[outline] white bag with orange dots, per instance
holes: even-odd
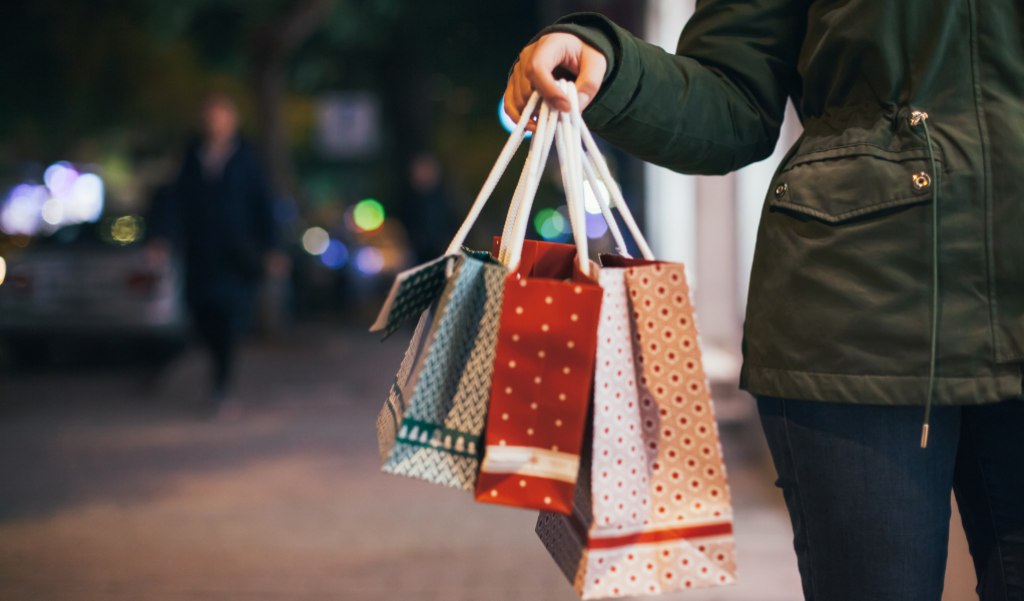
[[[583,599],[649,595],[734,583],[736,574],[730,498],[711,398],[703,368],[683,265],[654,261],[603,161],[589,133],[585,133],[592,175],[596,167],[643,252],[645,260],[604,256],[598,280],[604,291],[599,325],[594,390],[593,433],[590,465],[582,465],[572,516],[542,512],[536,532]]]

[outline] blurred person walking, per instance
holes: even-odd
[[[444,182],[442,163],[434,154],[422,153],[414,156],[409,164],[408,173],[409,194],[400,217],[406,225],[417,263],[427,262],[445,254],[448,245],[458,229],[452,208],[453,200]]]
[[[552,76],[555,69],[575,73],[584,119],[595,132],[642,159],[685,173],[721,175],[770,156],[776,144],[788,98],[793,100],[805,130],[773,178],[761,217],[745,322],[742,387],[754,394],[790,514],[805,597],[814,601],[939,601],[942,594],[953,489],[974,561],[981,601],[1024,601],[1024,406],[1020,376],[1024,357],[1024,195],[1024,11],[1020,0],[702,0],[682,33],[675,55],[647,44],[598,14],[572,14],[541,33],[521,54],[505,90],[505,110],[516,121],[534,89],[564,112],[571,107]]]
[[[183,249],[186,272],[186,298],[191,310],[196,332],[213,357],[213,376],[209,404],[222,417],[236,417],[242,408],[232,393],[232,375],[238,340],[250,325],[261,280],[268,270],[277,272],[282,270],[280,253],[273,252],[278,243],[273,213],[272,198],[257,150],[239,135],[239,112],[232,99],[222,94],[211,94],[204,103],[202,113],[203,136],[188,146],[181,172],[171,193],[165,197],[166,235]]]

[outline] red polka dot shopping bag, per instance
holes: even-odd
[[[536,260],[523,260],[518,271],[507,276],[496,355],[487,426],[485,455],[476,489],[477,501],[570,513],[590,396],[596,344],[596,333],[601,301],[601,290],[594,280],[580,274],[575,246],[528,241],[523,253]]]
[[[603,295],[598,329],[594,381],[592,439],[582,467],[571,515],[542,511],[537,526],[538,535],[583,599],[652,595],[735,582],[731,504],[711,398],[701,362],[698,338],[683,265],[654,260],[588,132],[582,131],[590,154],[585,166],[597,196],[594,171],[599,173],[646,259],[604,256],[599,274]]]
[[[597,267],[589,261],[582,209],[583,174],[578,129],[574,131],[568,115],[552,112],[539,118],[537,135],[557,139],[558,154],[574,235],[574,245],[517,240],[514,236],[508,248],[519,248],[518,258],[513,252],[510,263],[518,268],[507,277],[497,347],[486,432],[485,454],[476,488],[477,501],[570,513],[572,504],[591,391],[597,328],[602,292],[596,281]],[[521,223],[529,217],[529,203],[518,208],[514,221]],[[495,243],[496,254],[501,258],[505,237]]]

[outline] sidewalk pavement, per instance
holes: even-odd
[[[188,354],[155,379],[137,372],[8,374],[0,376],[0,536],[0,599],[23,601],[70,599],[78,601],[151,600],[564,601],[577,598],[534,534],[535,512],[474,503],[466,493],[380,473],[373,422],[394,376],[407,337],[400,334],[381,345],[374,336],[333,326],[305,327],[290,341],[247,346],[241,360],[239,394],[245,405],[241,420],[225,423],[199,417],[206,363],[199,353]],[[789,525],[758,427],[750,420],[723,426],[723,441],[734,500],[740,583],[735,586],[662,597],[674,601],[796,601],[802,598]]]

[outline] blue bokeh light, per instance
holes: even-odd
[[[371,246],[361,248],[356,254],[355,263],[358,270],[365,275],[374,275],[382,271],[385,263],[383,253],[378,249]]]
[[[499,100],[498,107],[498,112],[500,123],[505,130],[510,133],[514,130],[517,124],[507,113],[504,108],[504,96]],[[527,130],[525,137],[529,138],[533,134]]]
[[[349,259],[349,253],[347,248],[344,243],[335,239],[331,239],[325,251],[320,256],[320,261],[327,267],[333,269],[339,269],[345,265]]]

